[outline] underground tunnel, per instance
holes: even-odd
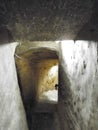
[[[15,54],[16,65],[17,71],[18,80],[24,105],[26,113],[28,125],[30,130],[34,129],[36,130],[43,129],[41,130],[47,129],[48,130],[47,126],[49,122],[51,122],[53,126],[50,128],[48,128],[52,130],[53,128],[56,129],[54,124],[59,120],[54,118],[57,117],[57,113],[58,95],[58,84],[59,82],[58,75],[59,69],[58,71],[59,65],[59,59],[57,50],[45,47],[35,47],[37,48],[31,47],[33,48],[29,50],[29,49],[20,54],[21,53],[18,53],[20,48],[23,49],[22,47],[18,46],[17,46]],[[37,124],[36,121],[36,120],[38,120]],[[44,124],[46,123],[47,125]]]
[[[97,130],[97,110],[98,106],[97,102],[98,94],[97,86],[98,84],[98,80],[97,47],[98,46],[96,42],[82,41],[64,40],[66,41],[54,41],[56,42],[51,41],[45,42],[47,41],[33,42],[25,43],[21,44],[17,42],[2,45],[0,48],[0,54],[1,59],[3,59],[0,65],[0,77],[1,82],[0,83],[2,87],[3,85],[1,96],[5,96],[0,99],[2,99],[2,103],[0,111],[2,110],[1,115],[2,120],[1,123],[2,125],[1,130],[4,130],[8,128],[17,128],[25,130],[69,130],[86,130],[90,129]]]
[[[98,63],[98,4],[98,0],[50,0],[9,0],[1,0],[0,3],[0,130],[59,130],[98,130]]]

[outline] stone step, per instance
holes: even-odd
[[[56,107],[57,105],[56,104],[44,103],[38,103],[33,107],[32,112],[36,112],[40,113],[45,112],[55,112],[56,111]]]

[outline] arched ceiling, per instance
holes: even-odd
[[[15,41],[16,40],[26,41],[24,40],[33,41],[46,41],[52,40],[73,39],[78,39],[89,40],[89,39],[93,40],[97,40],[98,28],[98,10],[97,6],[98,4],[97,0],[8,0],[0,0],[0,41],[3,41],[4,39],[8,39],[8,41],[12,40],[12,37]]]
[[[33,63],[31,64],[35,63],[33,64],[40,62],[42,60],[57,59],[58,59],[58,55],[56,50],[53,50],[45,47],[42,47],[38,48],[34,48],[30,50],[26,51],[25,50],[22,54],[18,54],[16,50],[15,57],[16,58],[18,58],[20,60],[25,59],[31,62]]]

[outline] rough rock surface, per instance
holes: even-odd
[[[25,41],[25,40],[34,41],[43,41],[69,39],[73,39],[77,38],[82,39],[84,38],[90,40],[88,39],[93,39],[97,38],[98,29],[98,16],[97,12],[98,12],[97,4],[98,4],[97,0],[46,0],[18,0],[9,0],[11,1],[4,0],[0,0],[0,40],[4,41],[4,36],[8,40],[12,40],[10,39]],[[94,33],[92,38],[90,34]],[[77,36],[78,33],[78,38]]]
[[[60,96],[61,100],[60,105],[60,112],[63,113],[62,119],[64,120],[64,123],[67,119],[67,124],[69,127],[69,129],[82,130],[97,130],[98,128],[98,122],[97,124],[98,116],[98,110],[97,112],[98,104],[98,62],[97,43],[93,42],[83,41],[75,41],[77,42],[71,41],[63,41],[65,42],[61,43],[61,52],[60,57],[61,61],[60,62],[61,66],[60,67],[60,88],[61,86],[60,92]],[[66,127],[65,125],[64,128]]]
[[[16,71],[14,57],[15,48],[17,44],[18,43],[14,43],[10,44],[0,45],[0,130],[28,130],[25,114],[24,108],[23,105],[21,98],[20,92],[18,84]]]

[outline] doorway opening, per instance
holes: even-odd
[[[38,79],[36,80],[38,81],[37,84],[37,90],[38,102],[42,102],[57,103],[58,101],[58,59],[47,59],[49,60],[45,59],[47,60],[41,60],[37,65],[37,75]]]

